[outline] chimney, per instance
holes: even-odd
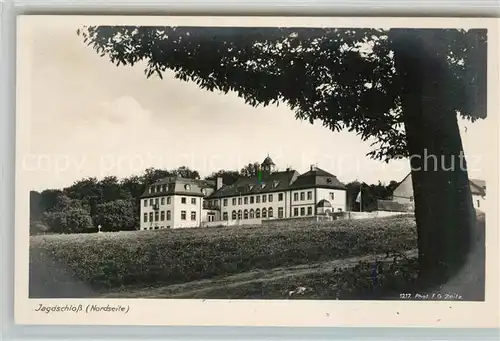
[[[219,190],[223,185],[223,178],[219,176],[218,178],[217,176],[216,183],[216,190]]]
[[[310,171],[314,171],[316,167],[314,166],[316,165],[310,165]]]

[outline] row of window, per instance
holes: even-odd
[[[161,211],[161,212],[158,211],[153,213],[154,212],[144,213],[143,216],[143,222],[148,222],[148,215],[149,217],[149,222],[158,221],[165,221],[165,211]],[[166,212],[166,219],[167,221],[171,220],[171,211],[169,210],[167,211]]]
[[[244,197],[232,198],[232,204],[233,206],[245,204],[245,205],[248,204],[272,202],[274,197],[273,194],[263,194],[265,195],[248,196]],[[279,193],[278,196],[278,201],[283,201],[283,193]],[[228,199],[223,199],[223,206],[227,206],[228,204]]]
[[[171,220],[171,212],[172,211],[169,210],[165,211],[160,211],[145,213],[143,215],[143,222],[147,223],[148,221],[148,216],[149,218],[149,222],[158,221],[163,221],[167,220],[167,221]],[[196,213],[195,211],[191,211],[190,216],[191,220],[195,221],[196,219]],[[185,210],[181,211],[181,220],[186,220],[186,216],[187,214]],[[166,212],[166,217],[165,215]]]
[[[232,206],[240,205],[244,204],[245,205],[249,204],[260,203],[273,202],[273,194],[266,194],[268,195],[232,198]],[[312,191],[305,192],[295,193],[294,192],[293,201],[302,201],[306,200],[306,193],[307,195],[307,200],[312,200]],[[158,205],[160,203],[158,198],[149,198],[149,206]],[[181,197],[181,204],[187,204],[187,197]],[[191,205],[196,205],[197,199],[195,198],[190,198]],[[278,201],[283,201],[283,193],[278,193]],[[166,200],[167,205],[171,205],[171,197],[167,197]],[[228,206],[228,199],[223,199],[223,206]],[[148,199],[144,199],[144,207],[148,207]],[[328,194],[330,194],[330,199],[334,201],[334,193],[332,192]],[[161,200],[161,205],[165,205],[165,199],[164,196]],[[217,205],[217,199],[211,201],[211,204]]]
[[[273,218],[274,213],[272,207],[267,209],[262,207],[262,210],[258,208],[254,210],[255,209],[246,210],[248,209],[242,210],[233,210],[231,215],[231,219],[234,220],[261,218]],[[283,209],[281,206],[278,210],[278,218],[283,218]],[[223,212],[223,216],[222,219],[228,221],[228,212]]]
[[[300,201],[304,201],[306,197],[306,192],[300,192]],[[294,193],[293,200],[294,201],[299,201],[299,193]],[[312,200],[312,191],[308,191],[307,194],[307,200]]]
[[[169,225],[165,226],[159,225],[161,226],[156,225],[153,227],[154,226],[146,227],[142,228],[142,230],[154,230],[163,229],[167,228],[165,229],[170,229],[171,227]]]
[[[169,188],[168,185],[164,184],[165,185],[154,185],[149,188],[149,193],[157,193],[164,192],[168,191]],[[191,186],[189,184],[185,184],[184,187],[184,188],[186,191],[190,191],[191,190]],[[204,192],[203,189],[202,192]]]
[[[306,214],[306,207],[300,207],[300,211],[299,208],[297,207],[295,207],[293,211],[293,216],[297,217],[298,215],[299,217],[299,212],[300,212],[300,216],[305,216]],[[312,206],[308,206],[307,209],[307,215],[309,216],[313,214],[313,208]]]
[[[312,191],[308,191],[306,192],[294,193],[293,197],[293,201],[297,201],[312,200]],[[332,200],[336,199],[335,198],[334,192],[330,192],[329,194],[329,198]],[[306,193],[307,195],[307,200],[306,197]]]
[[[273,208],[271,207],[267,209],[263,207],[261,211],[259,208],[255,209],[246,210],[233,210],[231,214],[231,219],[234,220],[261,218],[273,218]],[[306,207],[295,207],[293,213],[294,216],[302,216],[309,215],[307,216],[313,215],[313,206]],[[284,210],[281,206],[278,209],[278,218],[284,218]],[[228,220],[228,212],[223,212],[222,220]]]
[[[148,203],[149,201],[149,206],[158,205],[161,201],[161,205],[165,205],[165,197],[162,197],[160,201],[159,198],[152,199],[154,198],[147,199],[144,200],[144,207],[148,207]],[[185,197],[181,197],[181,203],[183,204],[187,204],[187,198]],[[190,200],[191,204],[196,205],[197,199],[195,198],[190,198]],[[171,204],[171,197],[166,197],[166,204],[169,205]]]
[[[149,191],[149,193],[164,192],[166,192],[168,190],[168,186],[165,184],[163,185],[156,185],[150,186]]]
[[[262,195],[252,196],[246,197],[232,198],[232,206],[240,205],[245,204],[243,205],[258,203],[262,202],[263,203],[269,202],[273,202],[273,194],[266,195]],[[293,201],[297,201],[312,200],[312,191],[308,191],[306,192],[294,193],[293,197]],[[283,201],[284,195],[283,193],[278,193],[278,201]],[[223,206],[228,206],[228,199],[223,199]],[[330,194],[330,199],[334,200],[334,193],[332,192],[328,194]],[[212,204],[216,205],[217,200],[213,200]]]
[[[245,190],[245,188],[249,191],[250,191],[256,186],[252,184],[249,184],[249,185],[241,187],[238,188],[239,193],[240,192]],[[280,182],[278,181],[273,181],[272,186],[272,188],[277,188]],[[266,183],[262,183],[259,185],[258,186],[261,190],[267,187],[267,185]]]
[[[261,218],[273,218],[273,207],[258,209],[243,210],[233,210],[231,214],[231,219],[234,220]],[[149,222],[160,221],[171,220],[171,210],[165,211],[144,213],[143,220],[146,224],[149,216]],[[313,206],[309,206],[307,207],[295,207],[293,210],[293,216],[309,216],[313,215]],[[278,218],[284,218],[284,211],[283,207],[278,207]],[[196,221],[196,212],[191,210],[190,217],[192,221]],[[187,212],[183,210],[181,213],[181,220],[186,220]],[[228,221],[228,212],[223,212],[222,220]]]

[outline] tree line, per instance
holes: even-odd
[[[162,178],[170,176],[178,176],[194,179],[201,179],[199,172],[188,167],[183,166],[172,170],[149,168],[141,175],[135,175],[121,179],[114,176],[109,176],[99,179],[92,177],[84,178],[63,189],[48,189],[40,192],[30,191],[30,234],[48,233],[88,233],[97,232],[97,226],[101,224],[101,231],[110,231],[135,230],[140,224],[140,198],[148,185]],[[391,196],[397,182],[392,180],[387,186],[381,183],[374,185],[354,181],[347,184],[347,210],[359,210],[359,204],[355,200],[361,187],[363,199],[363,210],[368,211],[376,210],[377,199],[385,199]],[[247,165],[240,170],[220,170],[205,177],[204,180],[214,180],[218,177],[222,177],[224,184],[233,184],[240,176],[255,177],[259,164],[255,162]]]

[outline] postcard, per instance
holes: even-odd
[[[123,16],[19,15],[17,31],[15,286],[15,319],[21,324],[256,326],[499,327],[498,145],[499,19],[457,18],[403,18],[200,16]]]

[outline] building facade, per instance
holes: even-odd
[[[265,219],[277,219],[327,214],[346,210],[346,187],[333,175],[319,168],[311,166],[310,170],[302,175],[293,170],[274,171],[275,164],[268,156],[261,165],[258,175],[253,177],[241,177],[231,184],[224,184],[221,177],[214,181],[197,180],[174,177],[162,179],[149,186],[141,198],[141,230],[198,227],[204,226],[258,224]]]
[[[413,187],[411,173],[409,173],[399,184],[394,190],[392,196],[392,201],[396,202],[409,211],[414,211],[414,206]]]
[[[141,205],[140,230],[146,230],[172,228],[176,228],[199,227],[204,217],[202,216],[204,200],[202,199],[213,192],[214,184],[208,181],[195,180],[176,177],[169,177],[160,180],[148,186],[145,192],[141,197]]]
[[[409,210],[414,210],[414,206],[413,187],[411,173],[409,173],[399,184],[393,191],[393,196],[392,200],[400,204],[405,207]],[[484,211],[485,206],[486,194],[486,184],[484,180],[470,179],[469,182],[472,196],[473,204],[474,208]]]

